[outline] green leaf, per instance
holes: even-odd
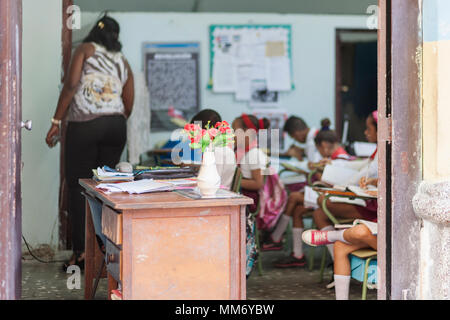
[[[197,149],[202,147],[203,146],[199,143],[191,143],[190,146],[192,149]]]

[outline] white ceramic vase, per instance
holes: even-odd
[[[207,148],[203,155],[202,163],[199,172],[197,179],[197,185],[202,196],[214,196],[220,187],[221,179],[218,173],[216,165],[215,154],[210,148]]]

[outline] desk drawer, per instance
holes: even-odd
[[[106,266],[107,270],[116,281],[121,282],[122,278],[122,251],[119,247],[115,246],[108,238],[106,241],[106,253],[105,257],[106,261]]]
[[[109,207],[104,205],[102,208],[102,233],[110,240],[117,245],[122,245],[122,213],[117,212]]]

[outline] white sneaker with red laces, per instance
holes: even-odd
[[[302,240],[307,244],[311,246],[321,246],[330,244],[334,243],[328,240],[328,231],[323,231],[312,229],[311,230],[307,230],[302,233]]]

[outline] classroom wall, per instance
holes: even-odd
[[[22,51],[22,112],[24,120],[32,119],[33,131],[22,130],[22,159],[23,163],[22,178],[22,220],[23,234],[28,242],[34,246],[38,244],[50,244],[55,247],[58,242],[58,203],[59,181],[59,145],[53,149],[48,148],[44,140],[50,125],[50,120],[55,110],[59,92],[59,86],[61,74],[61,18],[62,11],[61,0],[23,0],[23,28]]]
[[[225,1],[221,0],[154,0],[150,1],[134,0],[98,0],[94,1],[90,0],[74,0],[74,4],[79,5],[83,10],[90,11],[98,10],[98,8],[107,8],[112,11],[116,11],[139,12],[143,11],[154,12],[241,12],[290,13],[313,14],[365,14],[368,7],[377,4],[377,0],[305,0],[300,1],[286,0],[229,0]]]
[[[209,76],[209,25],[214,24],[292,24],[292,39],[293,71],[295,90],[288,93],[281,93],[280,102],[280,108],[286,109],[288,113],[302,116],[310,126],[319,126],[322,117],[329,117],[334,123],[335,93],[335,28],[367,28],[366,23],[368,16],[360,15],[316,15],[294,14],[202,13],[116,13],[111,14],[121,24],[121,39],[123,46],[123,52],[127,57],[134,72],[141,70],[142,64],[141,47],[143,42],[174,41],[198,41],[201,45],[200,87],[201,91],[201,108],[214,108],[227,120],[232,120],[243,112],[251,112],[246,103],[236,102],[233,94],[217,94],[206,89]],[[82,6],[82,29],[74,32],[74,39],[75,43],[84,37],[98,17],[100,13],[84,12]],[[151,142],[155,143],[169,137],[168,133],[151,134]],[[288,138],[285,145],[289,145],[292,141]]]

